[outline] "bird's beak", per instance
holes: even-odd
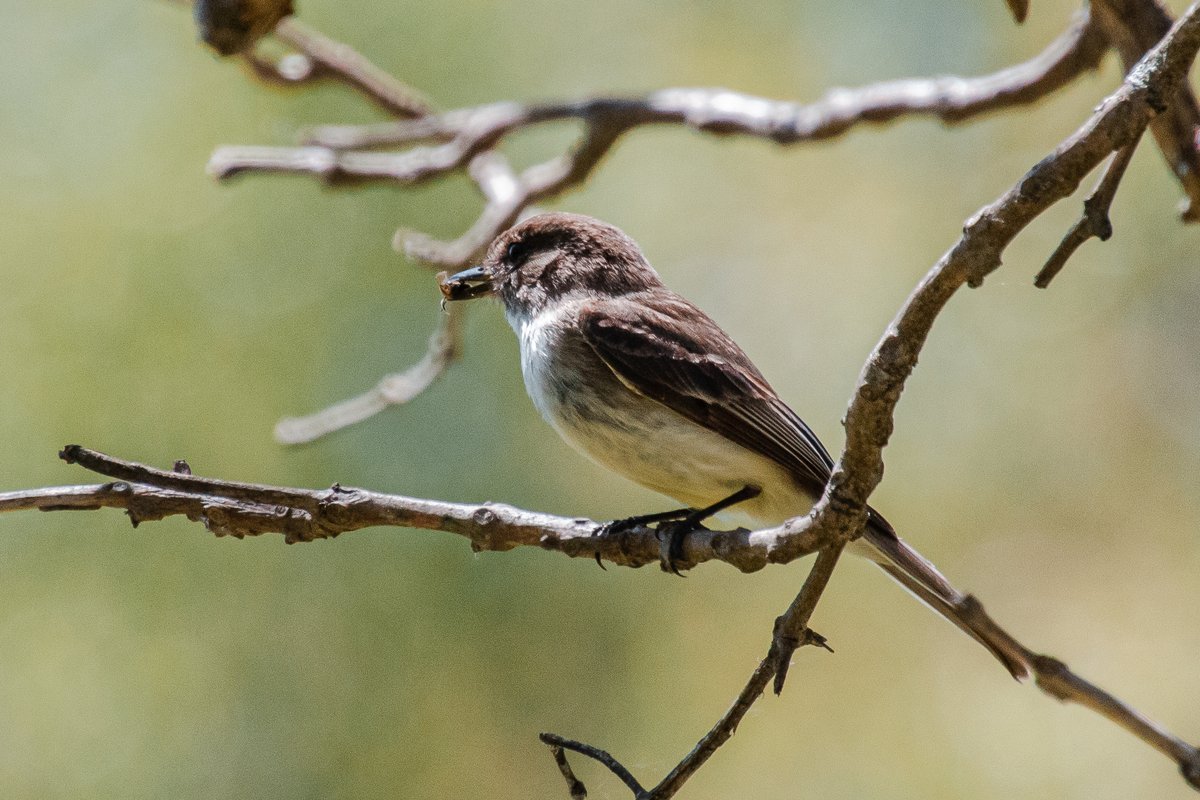
[[[437,276],[440,290],[447,301],[454,301],[471,299],[491,293],[493,287],[491,275],[482,267],[477,266],[452,275],[442,272]]]

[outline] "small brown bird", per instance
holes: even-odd
[[[569,444],[602,465],[691,508],[610,523],[610,531],[627,523],[663,521],[672,540],[666,565],[674,571],[684,537],[710,515],[731,507],[763,527],[806,513],[823,492],[835,462],[815,434],[778,395],[740,347],[707,314],[663,284],[634,241],[615,227],[586,216],[552,212],[530,218],[496,238],[481,265],[441,280],[443,294],[449,301],[498,296],[520,341],[521,365],[527,390],[539,412]],[[963,598],[930,563],[897,536],[890,524],[872,508],[865,531],[848,549],[868,557],[918,597],[970,634],[954,606]],[[1017,679],[1028,676],[1027,665],[983,642]]]

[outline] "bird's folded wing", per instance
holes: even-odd
[[[816,494],[820,494],[833,468],[833,460],[812,431],[778,396],[739,346],[699,309],[674,293],[656,291],[637,294],[637,298],[592,300],[581,310],[580,327],[587,342],[625,385],[730,440],[781,465]]]

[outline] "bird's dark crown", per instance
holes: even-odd
[[[491,245],[480,268],[490,276],[494,291],[503,301],[510,312],[527,314],[539,311],[549,302],[575,292],[593,292],[608,295],[621,295],[663,285],[658,276],[647,262],[636,243],[615,226],[587,216],[557,212],[537,215],[515,226],[499,236]]]

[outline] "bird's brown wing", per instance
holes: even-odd
[[[684,298],[666,290],[655,289],[618,299],[599,299],[586,304],[580,315],[580,326],[587,342],[625,385],[730,440],[781,465],[817,496],[821,493],[834,465],[832,459],[815,434],[778,396],[744,352],[715,322]]]

